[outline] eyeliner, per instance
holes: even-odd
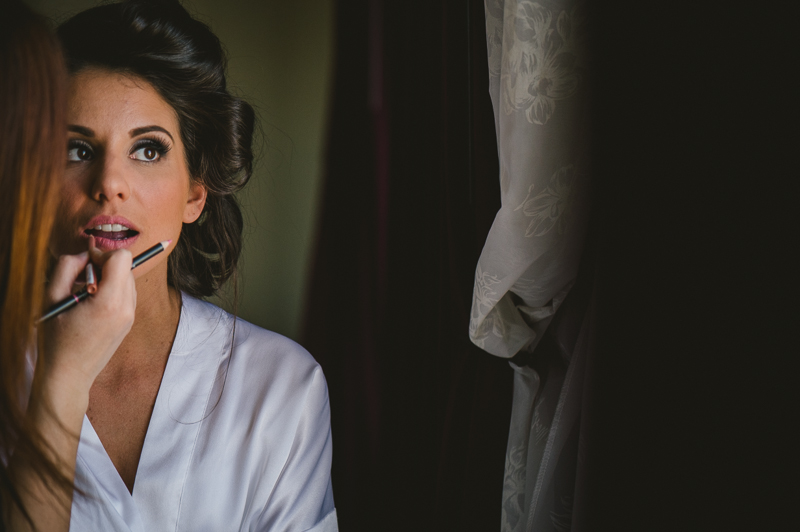
[[[48,320],[75,306],[81,301],[87,298],[90,294],[86,286],[79,291],[63,299],[49,308],[47,312],[37,321],[37,324]],[[173,240],[169,240],[158,243],[135,257],[132,262],[131,271],[153,257],[164,251]]]

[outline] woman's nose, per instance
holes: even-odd
[[[107,156],[103,158],[103,164],[99,166],[97,174],[94,177],[92,184],[91,196],[95,201],[102,202],[126,201],[130,194],[130,185],[124,171],[124,163],[116,158]]]

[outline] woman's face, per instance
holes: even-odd
[[[161,241],[172,239],[171,251],[180,234],[182,224],[194,222],[201,214],[206,195],[205,188],[190,179],[176,113],[148,82],[134,76],[97,69],[84,69],[72,77],[68,105],[68,159],[64,186],[51,245],[53,255],[78,253],[85,250],[90,235],[94,235],[97,247],[103,250],[128,248],[134,256]],[[157,268],[166,272],[166,253],[136,269],[137,278]]]

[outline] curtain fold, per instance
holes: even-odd
[[[469,321],[475,265],[500,202],[494,122],[489,96],[482,0],[415,0],[401,3],[378,0],[343,0],[336,3],[336,67],[316,250],[310,279],[302,344],[318,359],[328,380],[332,413],[334,498],[342,531],[493,530],[500,518],[506,436],[510,413],[513,372],[505,361],[487,355],[470,341],[465,329]]]
[[[485,0],[489,88],[496,124],[502,205],[489,232],[476,269],[469,334],[473,343],[495,356],[509,359],[514,372],[514,397],[507,449],[501,530],[534,532],[571,529],[581,408],[586,360],[591,350],[591,299],[585,288],[580,298],[571,297],[583,255],[589,210],[589,131],[587,37],[583,5],[573,0]],[[567,299],[583,311],[575,312],[562,307]],[[553,336],[548,344],[543,338]]]

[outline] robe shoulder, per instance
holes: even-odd
[[[281,402],[289,400],[305,402],[301,396],[311,393],[310,387],[316,389],[312,396],[321,396],[317,401],[327,402],[327,385],[320,366],[310,353],[296,342],[280,334],[262,328],[239,318],[235,318],[235,335],[232,334],[234,321],[233,316],[213,304],[184,295],[186,311],[192,314],[191,319],[200,337],[204,336],[203,331],[214,331],[209,343],[220,348],[210,350],[209,356],[221,356],[226,365],[227,381],[225,386],[227,395],[249,397],[257,402],[282,396]],[[229,386],[237,387],[237,391],[229,390]]]
[[[337,530],[330,473],[332,458],[330,411],[326,382],[319,365],[305,349],[286,337],[234,317],[218,307],[184,294],[180,321],[150,421],[139,464],[134,493],[128,492],[87,418],[82,429],[76,469],[76,485],[82,490],[73,498],[71,531],[143,532],[153,530],[174,530],[178,532],[199,532],[229,530],[273,531]]]

